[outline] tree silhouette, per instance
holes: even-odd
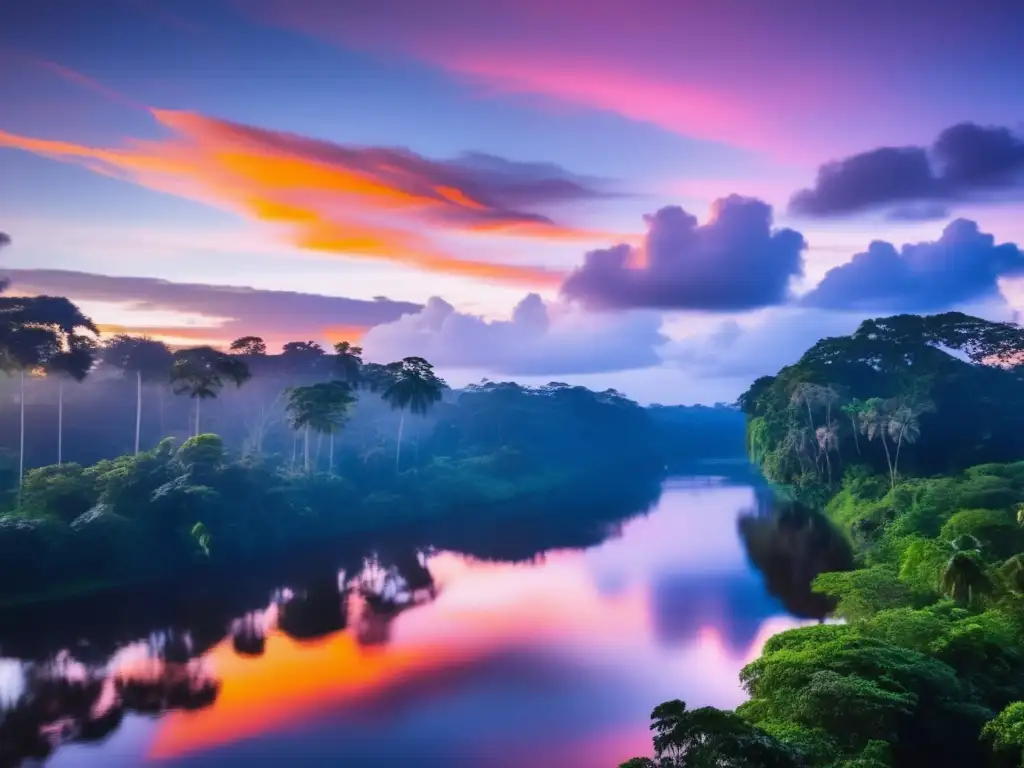
[[[231,343],[229,348],[231,352],[244,356],[265,356],[267,353],[267,346],[263,339],[257,336],[244,336],[235,340]]]
[[[119,333],[106,341],[103,347],[102,361],[125,374],[132,375],[136,380],[136,409],[134,449],[136,456],[140,451],[143,392],[143,382],[167,381],[173,361],[172,353],[164,343],[147,337],[137,337]]]
[[[307,473],[311,472],[309,435],[310,431],[330,437],[329,465],[332,473],[334,461],[334,436],[341,427],[347,417],[356,399],[349,384],[338,381],[333,381],[293,388],[288,391],[287,409],[293,429],[304,431],[304,465]]]
[[[24,475],[25,445],[25,383],[28,372],[43,370],[58,355],[71,349],[72,340],[87,333],[98,335],[98,328],[73,303],[62,297],[39,296],[35,297],[0,297],[0,369],[20,372],[19,496]]]
[[[353,386],[359,382],[363,366],[362,355],[363,351],[361,347],[352,345],[345,340],[334,345],[336,359],[341,379]]]
[[[200,404],[203,399],[216,398],[226,383],[232,383],[239,387],[247,381],[251,375],[248,367],[244,361],[216,350],[210,347],[197,347],[179,351],[175,353],[170,375],[174,394],[186,394],[196,402],[194,428],[194,433],[197,437],[200,433]]]
[[[394,378],[383,390],[381,396],[391,407],[401,412],[396,449],[396,472],[400,467],[400,456],[405,414],[407,411],[424,416],[436,402],[440,401],[447,384],[434,373],[432,365],[421,357],[406,357],[402,361],[388,365],[388,371]]]
[[[67,340],[67,347],[56,354],[45,365],[46,374],[54,376],[58,379],[58,430],[57,463],[59,467],[63,462],[64,384],[66,378],[79,383],[83,381],[91,370],[95,360],[97,342],[91,337],[72,333]]]

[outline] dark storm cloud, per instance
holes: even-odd
[[[1014,243],[996,244],[993,235],[980,232],[976,222],[959,218],[946,226],[939,240],[905,245],[898,249],[890,242],[873,241],[866,252],[856,254],[850,262],[829,270],[820,284],[802,299],[805,305],[833,309],[901,311],[918,312],[948,309],[956,305],[995,297],[999,295],[998,278],[1024,275],[1024,252]]]
[[[929,148],[917,146],[879,148],[820,166],[814,187],[797,192],[791,199],[789,209],[794,214],[823,217],[847,214],[869,209],[898,206],[891,216],[898,218],[938,218],[946,214],[942,201],[994,199],[1015,191],[1024,191],[1024,140],[1007,128],[963,123],[945,129]]]
[[[133,309],[173,311],[225,319],[216,329],[226,334],[269,333],[316,339],[329,327],[369,327],[395,320],[404,314],[419,311],[420,305],[382,298],[370,301],[308,293],[266,290],[245,287],[179,283],[145,277],[120,277],[68,271],[39,269],[5,269],[15,291],[21,293],[62,295],[77,301],[99,301],[123,304]]]
[[[714,202],[711,219],[703,225],[679,206],[666,207],[645,218],[649,228],[640,253],[626,244],[587,253],[583,265],[574,270],[562,284],[562,294],[591,308],[604,309],[640,308],[739,311],[784,303],[788,299],[790,279],[802,275],[805,240],[800,233],[790,229],[772,230],[772,207],[759,200],[734,195]]]
[[[0,231],[0,248],[11,244],[12,241],[10,236],[4,232]]]

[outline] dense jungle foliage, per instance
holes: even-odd
[[[901,316],[865,322],[853,336],[821,340],[795,365],[756,381],[740,402],[748,417],[748,446],[767,476],[801,498],[823,501],[826,514],[847,535],[856,553],[855,568],[838,567],[815,578],[814,589],[842,621],[785,631],[767,641],[761,656],[740,673],[749,700],[733,712],[707,707],[689,710],[682,701],[665,702],[652,712],[655,758],[637,758],[625,764],[631,768],[685,766],[867,768],[931,766],[1024,766],[1024,434],[1021,430],[1023,330],[1016,325],[993,323],[953,313],[930,317]],[[780,526],[741,520],[754,562],[766,560],[757,537],[779,536]]]
[[[421,357],[383,364],[363,362],[361,349],[342,342],[329,353],[313,342],[293,342],[272,356],[258,337],[239,338],[228,353],[205,347],[171,350],[155,340],[120,335],[98,340],[91,323],[66,299],[0,297],[0,357],[12,397],[0,411],[1,434],[9,446],[0,511],[0,602],[176,574],[187,567],[239,562],[304,541],[417,525],[458,515],[487,517],[494,524],[537,507],[562,513],[611,499],[634,498],[656,485],[667,469],[693,456],[741,456],[743,418],[732,408],[641,407],[613,390],[598,392],[558,383],[536,388],[487,381],[453,392]]]

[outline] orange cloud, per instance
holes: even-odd
[[[554,286],[564,275],[547,268],[460,258],[435,243],[424,231],[498,235],[523,238],[604,242],[617,236],[564,226],[533,210],[546,204],[606,196],[588,182],[550,165],[517,163],[479,154],[448,161],[433,161],[406,150],[366,147],[350,147],[216,119],[190,112],[151,109],[152,116],[173,135],[165,140],[132,140],[120,148],[96,148],[70,142],[39,139],[0,131],[0,145],[83,166],[95,172],[226,209],[282,228],[291,244],[310,250],[399,263],[429,271],[532,286]],[[98,89],[103,86],[54,64],[63,75]]]

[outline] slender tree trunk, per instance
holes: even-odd
[[[291,470],[294,472],[297,466],[297,456],[298,434],[297,432],[293,431],[293,447],[291,463]]]
[[[811,405],[809,400],[805,399],[805,403],[807,408],[809,422],[812,438],[815,434],[815,430]],[[820,459],[820,451],[817,445],[815,443],[814,448]]]
[[[400,468],[400,462],[401,446],[404,427],[404,420],[405,412],[403,409],[401,413],[398,431],[396,450],[396,472],[398,472]]]
[[[306,474],[310,474],[311,469],[310,456],[310,451],[309,426],[307,425],[304,430],[304,446],[303,450],[304,456],[304,466]]]
[[[323,433],[317,432],[316,444],[313,463],[316,470],[319,471],[321,464],[322,447]]]
[[[165,402],[164,391],[162,387],[157,388],[159,415],[160,437],[161,440],[166,437],[165,414],[166,403]]]
[[[850,419],[857,452],[859,457],[862,455],[859,443],[858,430],[858,426],[852,415],[851,415]]]
[[[334,448],[335,436],[333,430],[329,437],[329,466],[328,473],[333,476],[334,472]]]
[[[892,471],[892,484],[895,485],[898,469],[898,463],[903,435],[905,428],[901,428],[896,444],[896,448]]]
[[[830,490],[832,487],[832,472],[828,446],[823,451],[826,462],[828,481],[828,486]]]
[[[195,423],[195,435],[197,438],[200,434],[200,410],[201,398],[196,396]]]
[[[895,483],[893,469],[893,465],[884,432],[881,435],[881,439],[887,460],[887,464],[889,468],[891,483],[893,487]]]
[[[135,454],[138,455],[140,451],[141,419],[142,413],[142,382],[141,371],[137,371],[137,396],[136,413],[135,436]]]
[[[18,499],[18,506],[20,509],[24,473],[25,433],[25,371],[22,369],[20,380],[20,431],[19,454],[19,476]]]
[[[58,388],[58,442],[57,451],[58,453],[57,462],[58,467],[62,465],[62,446],[63,426],[64,384],[63,378],[60,378]]]

